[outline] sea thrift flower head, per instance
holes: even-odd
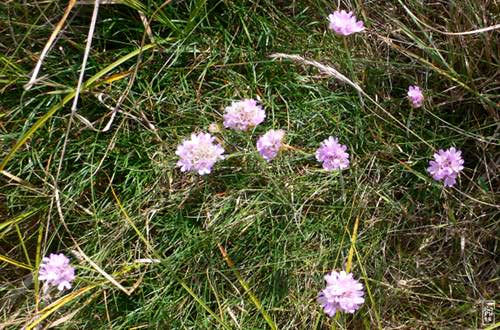
[[[410,101],[411,101],[412,105],[414,108],[418,108],[422,106],[423,105],[424,97],[422,91],[419,86],[409,86],[409,89],[407,94]]]
[[[282,142],[285,135],[285,131],[281,130],[270,130],[258,139],[257,144],[257,148],[260,154],[266,161],[270,161],[276,157],[278,153],[282,146]]]
[[[345,169],[349,167],[349,154],[345,151],[347,150],[347,146],[338,143],[338,139],[330,136],[330,137],[322,142],[316,152],[316,158],[318,161],[323,163],[323,168],[329,171],[341,169]]]
[[[75,278],[75,271],[73,267],[69,264],[69,259],[63,254],[50,254],[49,257],[44,257],[40,266],[38,280],[45,281],[47,285],[52,286],[57,286],[57,289],[60,291],[71,288],[71,283]]]
[[[363,294],[364,296],[363,286],[360,282],[354,279],[352,274],[344,271],[339,272],[333,271],[325,276],[326,286],[319,294],[318,298],[318,302],[323,307],[324,311],[328,316],[333,317],[337,311],[353,313],[362,305],[364,301]]]
[[[223,117],[224,121],[224,126],[227,128],[231,128],[237,130],[245,131],[251,128],[256,126],[264,121],[265,117],[265,112],[260,105],[258,105],[256,100],[250,99],[245,99],[241,101],[235,101],[229,106],[225,108]]]
[[[461,155],[461,151],[452,147],[447,150],[440,150],[434,154],[434,160],[429,161],[429,166],[427,170],[432,176],[436,180],[444,182],[445,187],[447,186],[451,187],[451,186],[455,185],[457,176],[458,176],[459,172],[463,170],[463,165],[464,161]]]
[[[224,149],[218,144],[213,143],[216,138],[207,133],[202,133],[194,134],[194,132],[189,140],[184,140],[183,143],[178,146],[176,152],[180,159],[177,163],[177,167],[181,167],[182,172],[190,171],[195,172],[201,175],[208,174],[210,173],[214,164],[219,160],[225,159],[222,155],[224,153]]]
[[[364,23],[361,21],[356,21],[356,18],[352,12],[347,12],[344,10],[338,11],[338,10],[328,16],[328,18],[330,23],[329,28],[334,31],[337,35],[347,36],[354,33],[364,31]]]

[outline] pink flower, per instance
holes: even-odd
[[[223,117],[224,121],[224,126],[227,128],[231,128],[237,130],[245,131],[251,128],[256,126],[264,121],[265,117],[265,112],[262,107],[258,105],[256,101],[252,99],[245,99],[241,101],[234,102],[229,106],[225,108]]]
[[[347,150],[347,146],[338,143],[338,138],[330,137],[322,142],[316,152],[316,159],[323,163],[323,169],[330,171],[340,169],[345,169],[349,167],[349,154],[345,151]]]
[[[409,89],[407,94],[414,108],[418,108],[422,106],[423,105],[424,97],[422,92],[419,86],[409,86]]]
[[[326,288],[321,291],[318,297],[318,302],[323,307],[324,311],[328,316],[333,317],[337,311],[341,311],[349,313],[354,313],[364,302],[363,293],[363,285],[358,281],[354,279],[352,274],[344,271],[339,272],[333,271],[324,277],[326,281]]]
[[[215,138],[207,133],[201,133],[195,134],[193,133],[190,140],[184,140],[183,143],[178,146],[176,152],[180,159],[177,163],[177,167],[181,167],[181,172],[189,171],[196,172],[201,175],[208,174],[210,173],[214,164],[219,160],[225,159],[222,155],[224,153],[224,149],[218,144],[214,144]]]
[[[282,141],[286,132],[282,130],[270,130],[259,138],[257,142],[257,148],[262,157],[267,161],[270,161],[276,157],[278,153],[282,146]]]
[[[337,35],[347,36],[354,33],[364,31],[364,25],[362,21],[356,21],[356,17],[354,16],[352,12],[347,12],[344,10],[338,11],[338,10],[333,13],[329,15],[328,18],[330,23],[329,28],[334,31]]]
[[[458,176],[459,172],[463,170],[463,165],[464,161],[461,155],[461,151],[452,147],[447,150],[440,150],[434,154],[434,160],[429,162],[429,166],[427,170],[432,176],[436,180],[444,182],[445,187],[447,186],[451,187],[451,186],[455,185],[457,176]]]
[[[63,254],[50,254],[49,257],[44,257],[40,266],[38,279],[46,282],[50,286],[57,286],[58,290],[60,291],[71,288],[71,283],[75,278],[75,271],[73,267],[69,265],[69,259]]]

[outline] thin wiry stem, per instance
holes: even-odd
[[[80,74],[78,82],[75,96],[73,100],[72,108],[71,109],[72,113],[77,111],[77,104],[83,81],[86,65],[90,51],[94,32],[95,30],[96,22],[98,14],[99,6],[99,0],[95,0],[93,12],[89,29],[87,37],[87,41],[83,59],[82,62]]]

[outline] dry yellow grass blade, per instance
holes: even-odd
[[[359,217],[356,217],[355,223],[354,225],[353,232],[351,238],[351,245],[348,256],[346,267],[346,272],[350,272],[350,270],[352,266],[352,261],[355,249],[355,245],[357,238],[357,234],[359,223]]]
[[[8,257],[1,255],[0,256],[0,260],[18,267],[30,270],[30,271],[34,269],[33,268],[28,265],[21,262],[19,262]]]
[[[60,318],[52,322],[46,326],[46,329],[54,328],[59,330],[61,325],[69,321],[77,314],[83,309],[86,307],[102,293],[98,291],[92,294],[88,299],[86,299],[84,303],[79,306],[82,306],[78,308],[74,310],[73,310]]]
[[[24,327],[25,330],[30,330],[35,328],[39,324],[53,313],[63,306],[82,295],[87,292],[93,289],[98,286],[95,284],[80,289],[72,292],[62,297],[43,309],[36,315],[34,320],[33,320]]]
[[[69,0],[68,6],[66,8],[62,18],[57,24],[45,46],[43,49],[32,75],[28,83],[24,87],[27,91],[31,88],[36,81],[39,72],[43,61],[48,52],[62,28],[77,0]]]
[[[103,80],[104,83],[108,84],[113,82],[118,81],[130,75],[132,71],[130,70],[126,70],[128,71],[121,72],[114,74]]]

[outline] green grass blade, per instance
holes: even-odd
[[[202,299],[196,295],[192,289],[183,281],[179,279],[178,280],[181,285],[195,300],[200,306],[208,312],[211,316],[215,318],[224,329],[230,329],[230,327],[225,324],[222,319],[219,318],[216,313],[212,311]]]
[[[21,222],[26,219],[38,212],[38,209],[34,209],[36,210],[31,210],[29,211],[16,216],[15,217],[5,221],[2,223],[0,223],[0,231],[13,224],[17,224],[17,223]]]

